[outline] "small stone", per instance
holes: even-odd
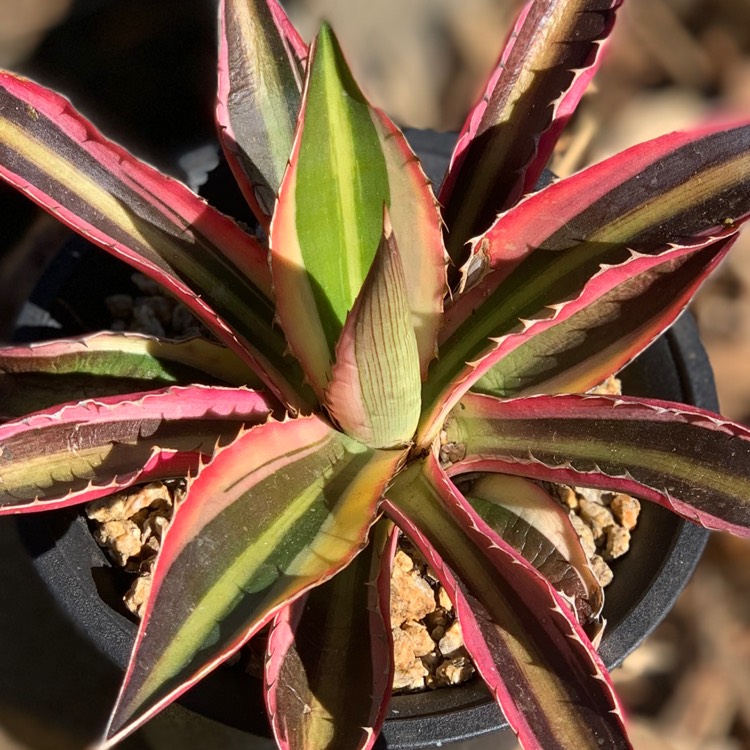
[[[398,564],[393,567],[391,582],[391,627],[398,628],[403,623],[410,620],[417,621],[422,619],[436,608],[435,596],[431,587],[419,574],[418,569],[405,570]]]
[[[439,607],[440,607],[447,612],[453,611],[453,605],[447,592],[443,586],[441,585],[438,590],[438,596],[437,598]]]
[[[609,376],[604,382],[593,388],[589,392],[593,394],[604,395],[620,395],[622,392],[621,385],[621,381],[617,378],[613,376]]]
[[[161,539],[169,523],[169,518],[165,515],[155,511],[148,516],[145,527],[149,532],[158,538]]]
[[[129,520],[145,508],[156,509],[168,509],[171,505],[171,498],[167,488],[162,482],[153,482],[144,486],[116,493],[89,503],[85,510],[89,519],[103,523],[120,520]]]
[[[607,530],[606,544],[603,556],[605,560],[613,560],[619,558],[627,552],[630,546],[630,533],[628,529],[618,526],[613,526]]]
[[[402,550],[398,549],[394,557],[393,566],[398,568],[404,572],[409,572],[414,568],[414,564],[411,558]]]
[[[580,539],[582,547],[587,558],[591,559],[596,553],[596,545],[592,531],[580,517],[574,514],[570,514],[570,519],[573,527]]]
[[[592,531],[593,537],[597,544],[603,543],[605,537],[605,533],[608,528],[616,525],[612,513],[605,507],[595,502],[582,498],[580,502],[580,517]]]
[[[430,673],[420,659],[415,656],[410,635],[400,628],[393,628],[394,660],[394,669],[393,690],[415,690],[422,689],[425,684],[425,677]]]
[[[124,597],[124,602],[129,611],[139,618],[143,616],[145,607],[151,587],[152,580],[151,576],[142,575],[135,580],[127,592]]]
[[[450,617],[444,608],[438,607],[432,612],[427,614],[424,619],[425,626],[430,630],[440,626],[444,627],[449,624]]]
[[[614,515],[622,526],[626,529],[631,530],[636,527],[641,507],[640,502],[636,499],[624,494],[619,493],[615,495],[610,504],[610,508]]]
[[[447,436],[448,432],[445,429],[441,431],[440,438],[441,444],[439,457],[442,465],[446,466],[451,464],[464,458],[466,453],[465,445],[447,441]],[[450,417],[446,422],[446,426],[450,424]]]
[[[435,643],[424,625],[418,622],[408,621],[400,629],[408,637],[409,645],[415,657],[423,657],[435,649]]]
[[[460,656],[446,661],[437,668],[436,675],[437,680],[444,680],[444,684],[448,684],[455,685],[464,682],[474,674],[474,666],[466,656]]]
[[[445,627],[442,625],[436,625],[430,632],[430,636],[435,642],[439,642],[441,638],[445,635]]]
[[[590,561],[591,567],[594,574],[599,583],[602,587],[606,587],[613,580],[613,573],[611,569],[600,555],[597,554],[592,557]]]
[[[101,525],[95,532],[95,537],[98,543],[109,550],[114,560],[119,566],[124,567],[130,558],[138,556],[142,547],[140,528],[131,521],[109,521]]]
[[[557,493],[561,503],[566,507],[572,510],[578,509],[579,503],[578,497],[573,489],[568,486],[562,485],[557,488]]]
[[[444,661],[443,657],[437,649],[434,649],[427,654],[421,657],[421,660],[424,666],[429,670],[431,674],[434,673],[438,666]]]
[[[463,648],[464,643],[460,623],[456,619],[448,628],[445,632],[444,636],[439,640],[438,646],[442,654],[447,657],[453,656],[459,649]]]
[[[584,499],[589,502],[599,505],[606,505],[604,499],[605,493],[598,489],[585,487],[575,487],[574,490],[576,492],[580,499]]]

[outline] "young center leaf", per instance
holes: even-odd
[[[380,497],[403,455],[401,451],[373,451],[343,435],[315,416],[270,423],[249,430],[223,449],[189,482],[186,496],[164,538],[153,575],[153,582],[124,682],[107,733],[109,747],[143,723],[229,657],[278,612],[310,588],[330,578],[351,561],[364,546],[375,518]]]
[[[411,320],[404,272],[398,247],[386,209],[381,243],[361,291],[346,321],[336,348],[336,360],[324,402],[331,415],[346,433],[370,447],[389,448],[407,444],[413,437],[420,415],[420,379],[419,356]]]
[[[477,394],[467,394],[454,410],[446,426],[445,440],[455,447],[454,455],[461,456],[449,469],[451,476],[470,471],[496,471],[556,482],[622,492],[660,504],[686,518],[708,528],[729,531],[740,536],[750,536],[750,430],[699,408],[658,401],[623,397],[566,395],[529,397],[505,401]]]
[[[401,134],[384,114],[370,106],[353,80],[331,30],[325,25],[313,44],[294,149],[281,188],[277,209],[271,227],[272,271],[278,316],[292,351],[301,362],[309,380],[320,399],[329,381],[336,344],[375,256],[382,234],[384,205],[389,210],[394,233],[399,242],[422,374],[434,356],[445,288],[445,259],[437,207],[426,178]]]

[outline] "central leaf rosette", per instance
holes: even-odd
[[[434,355],[446,284],[445,261],[438,208],[428,182],[407,142],[383,113],[369,105],[346,68],[333,33],[325,26],[312,47],[309,79],[289,167],[283,179],[270,233],[274,284],[278,316],[293,353],[299,359],[319,400],[340,429],[371,448],[393,448],[407,445],[414,437],[421,411],[421,382]]]

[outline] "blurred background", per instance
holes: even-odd
[[[215,0],[0,0],[0,65],[24,73],[65,93],[109,135],[160,168],[180,174],[179,156],[211,141],[215,46]],[[750,115],[750,0],[626,0],[602,69],[556,152],[552,167],[561,177],[641,140],[717,116]],[[738,750],[750,748],[750,544],[715,536],[690,585],[669,617],[615,674],[615,680],[630,709],[637,750]],[[519,4],[518,0],[287,0],[288,12],[308,40],[322,17],[331,21],[367,95],[403,125],[441,130],[457,130],[492,67]],[[750,424],[750,230],[745,233],[723,266],[692,305],[715,370],[722,411],[727,416]],[[0,187],[0,218],[6,238],[0,257],[0,331],[7,335],[9,322],[62,237],[60,228],[12,191]],[[21,724],[0,732],[0,748],[67,748],[66,739],[37,727],[31,732]],[[462,744],[464,750],[497,747],[490,740]]]

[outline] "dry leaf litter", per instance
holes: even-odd
[[[395,669],[393,691],[419,691],[463,683],[474,675],[475,669],[464,647],[460,624],[456,617],[449,597],[420,553],[402,536],[394,561],[391,580],[391,624],[393,636]],[[185,491],[185,481],[151,483],[129,489],[91,503],[86,510],[96,540],[107,552],[115,564],[134,577],[124,597],[125,606],[137,617],[141,616],[149,592],[154,562],[175,503],[179,502]],[[599,583],[605,588],[612,580],[614,574],[608,563],[627,552],[640,509],[639,502],[629,496],[576,487],[547,485],[547,489],[566,508]],[[178,338],[199,333],[196,322],[184,306],[162,294],[157,284],[137,273],[132,279],[144,296],[116,295],[107,300],[117,329]],[[620,382],[611,378],[594,391],[598,393],[620,394]],[[446,455],[450,456],[451,446],[446,446]]]

